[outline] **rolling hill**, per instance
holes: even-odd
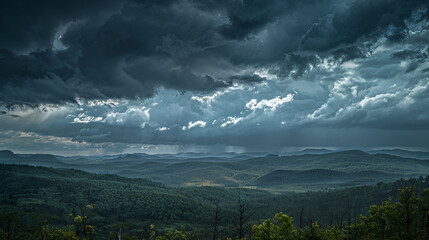
[[[398,175],[390,174],[377,171],[363,171],[350,173],[346,173],[332,170],[320,169],[312,169],[310,170],[301,171],[287,170],[276,170],[262,176],[255,180],[254,185],[261,186],[275,186],[280,185],[303,184],[312,184],[316,183],[321,184],[329,184],[333,185],[338,184],[344,185],[356,183],[370,183],[382,178],[383,179],[388,179],[395,180],[399,178]]]
[[[429,173],[429,161],[402,157],[379,153],[373,154],[357,150],[334,152],[323,150],[324,154],[303,154],[288,156],[281,156],[273,154],[255,157],[251,154],[240,154],[228,153],[211,156],[204,154],[159,155],[131,154],[94,158],[74,157],[61,158],[57,156],[42,154],[33,154],[21,155],[8,151],[0,151],[0,163],[19,164],[60,168],[70,168],[79,169],[94,173],[102,173],[115,174],[126,177],[145,178],[171,186],[221,186],[232,187],[243,186],[254,188],[268,189],[272,187],[283,189],[287,191],[291,189],[304,191],[325,188],[339,188],[376,183],[382,181],[392,181],[396,179],[423,176]],[[316,152],[312,149],[305,152]]]

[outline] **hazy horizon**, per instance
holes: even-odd
[[[361,149],[359,148],[347,148],[325,147],[299,147],[297,148],[293,148],[283,149],[279,151],[209,151],[205,148],[200,149],[200,151],[194,148],[190,148],[190,151],[187,151],[186,148],[181,148],[181,150],[175,151],[164,151],[157,149],[147,151],[147,150],[136,151],[112,152],[100,152],[94,153],[93,151],[89,152],[77,151],[72,151],[58,152],[51,150],[26,150],[0,149],[0,151],[10,151],[16,154],[45,154],[66,157],[73,157],[77,156],[88,157],[92,157],[113,156],[118,155],[137,154],[160,155],[177,155],[189,153],[190,154],[204,154],[208,156],[213,156],[221,154],[229,153],[236,154],[249,154],[254,153],[267,154],[275,154],[284,155],[309,151],[326,151],[339,152],[354,151],[354,150],[366,152],[379,151],[390,151],[399,150],[408,151],[412,153],[416,153],[420,152],[425,153],[429,153],[429,149],[415,148],[392,147],[392,148],[387,147],[383,148],[383,147]]]

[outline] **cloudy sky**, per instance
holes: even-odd
[[[0,2],[0,149],[10,149],[17,152],[42,152],[69,155],[107,154],[128,152],[169,153],[185,151],[215,152],[226,151],[285,151],[309,147],[342,148],[404,148],[429,150],[429,2],[422,0],[322,0],[255,0],[203,1],[197,0],[151,1],[147,0],[47,1],[16,0]]]

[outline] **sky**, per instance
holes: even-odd
[[[229,0],[179,0],[151,1],[147,0],[41,1],[18,0],[0,2],[0,149],[8,149],[21,153],[50,153],[64,155],[92,155],[143,152],[150,153],[256,151],[279,152],[307,148],[356,149],[396,148],[429,150],[429,2],[421,0],[319,0]]]

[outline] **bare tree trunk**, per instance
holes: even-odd
[[[8,232],[7,236],[7,240],[10,240],[11,234],[11,220],[8,219],[7,226]]]
[[[427,240],[429,240],[429,211],[426,211],[426,236]]]
[[[407,234],[409,234],[410,222],[410,208],[409,210],[410,206],[408,197],[407,195],[405,198],[405,203],[406,219],[406,230]]]
[[[357,212],[356,208],[357,208],[355,204],[354,211],[354,221],[355,229],[354,227],[353,231],[354,229],[353,234],[354,232],[353,237],[354,235],[353,239],[356,239],[356,229],[357,219],[357,215],[356,210]]]
[[[299,224],[299,228],[302,229],[302,225],[303,215],[304,209],[303,205],[303,201],[301,201],[301,205],[300,216]]]
[[[239,238],[240,239],[244,238],[247,234],[249,231],[251,229],[246,227],[246,226],[248,222],[253,215],[253,213],[249,212],[248,205],[248,204],[241,201],[241,197],[240,192],[239,190],[238,198],[239,218],[238,226],[236,223],[235,226],[236,230]]]
[[[348,230],[347,239],[350,240],[350,228],[351,224],[350,213],[350,202],[348,199],[347,203],[348,213]]]
[[[213,228],[213,240],[219,239],[218,238],[218,228],[217,230],[219,219],[220,210],[219,207],[219,202],[217,199],[216,204],[216,206],[214,219]]]
[[[116,236],[117,240],[122,240],[122,228],[119,228],[118,233],[117,231]]]

